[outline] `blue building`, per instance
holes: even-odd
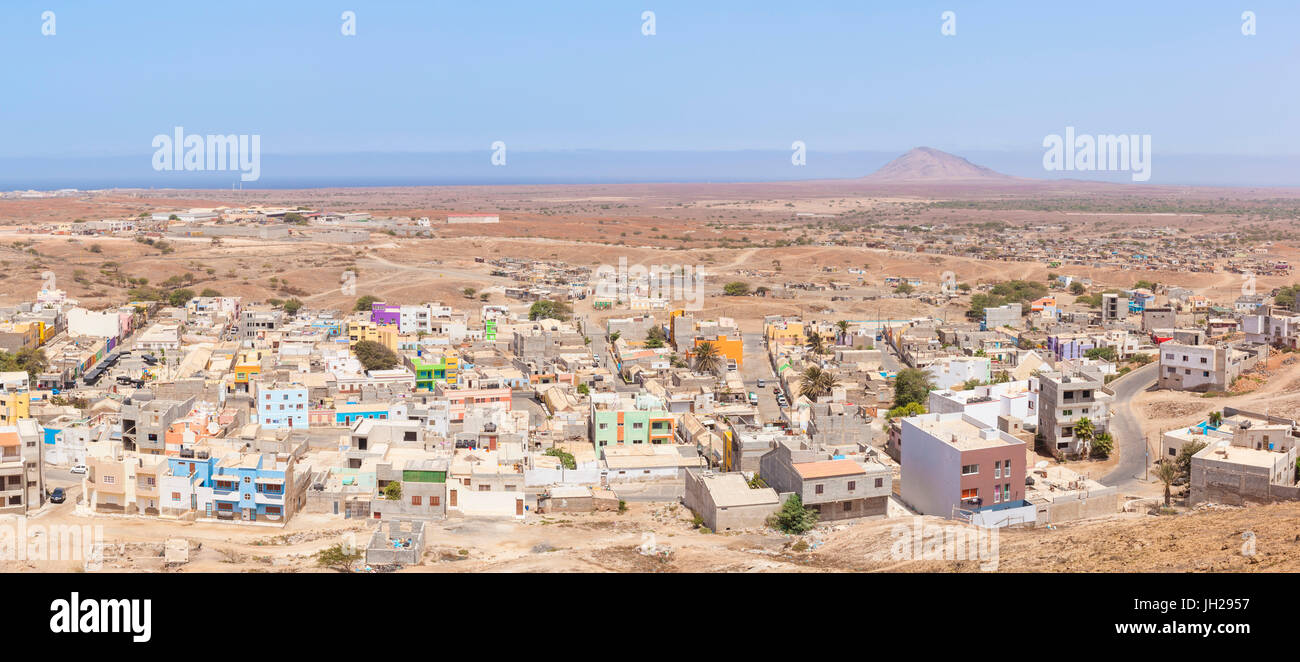
[[[256,399],[257,422],[264,428],[272,429],[287,428],[305,429],[309,427],[307,388],[303,384],[293,383],[276,383],[265,385],[259,382]]]
[[[287,501],[287,493],[293,478],[293,457],[265,454],[232,455],[217,463],[211,479],[211,498],[205,505],[205,516],[223,519],[240,519],[248,521],[285,521],[292,514],[293,504]]]

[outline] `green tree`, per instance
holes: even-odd
[[[1175,458],[1174,463],[1177,470],[1177,477],[1176,482],[1181,483],[1190,481],[1191,463],[1192,457],[1206,447],[1209,443],[1202,441],[1190,441],[1184,443],[1180,448]]]
[[[709,342],[703,342],[694,347],[693,357],[696,371],[705,373],[716,372],[721,366],[723,361],[723,357],[717,346]]]
[[[809,331],[807,335],[807,347],[810,352],[814,354],[823,354],[827,352],[824,339],[822,337],[817,331]]]
[[[1157,478],[1164,484],[1164,508],[1171,508],[1171,487],[1178,478],[1179,474],[1176,464],[1166,459],[1162,459],[1159,464],[1156,474]]]
[[[297,313],[304,305],[302,301],[296,298],[291,298],[284,302],[282,306],[284,311],[291,315],[296,315]]]
[[[1092,421],[1086,417],[1078,419],[1074,426],[1074,433],[1081,443],[1081,453],[1086,456],[1089,452],[1095,431],[1095,427]]]
[[[384,487],[383,491],[386,499],[388,500],[397,501],[401,499],[402,491],[402,485],[400,481],[391,481]]]
[[[358,342],[352,347],[352,351],[367,370],[382,370],[394,368],[398,363],[398,359],[394,352],[384,345],[374,341],[365,340]]]
[[[1086,291],[1086,287],[1082,283],[1077,281],[1072,281],[1069,287],[1070,293],[1076,296],[1084,294]]]
[[[17,372],[22,371],[27,372],[31,380],[36,380],[39,374],[45,371],[49,363],[43,349],[23,348],[14,353],[0,351],[0,372]]]
[[[586,395],[590,394],[590,387],[585,383],[579,383],[576,388],[576,390],[579,394]]]
[[[916,288],[905,282],[898,285],[894,290],[895,293],[904,295],[913,293]]]
[[[796,493],[787,498],[781,508],[769,518],[769,525],[776,529],[788,534],[799,535],[806,533],[816,525],[817,519],[817,512],[804,507],[800,496]]]
[[[1092,441],[1091,448],[1091,456],[1103,459],[1108,457],[1113,450],[1114,445],[1112,435],[1107,432],[1096,433]]]
[[[926,407],[918,402],[909,402],[907,404],[895,407],[886,412],[886,419],[903,418],[919,415],[927,413]]]
[[[213,298],[222,296],[220,292],[212,288],[206,288],[201,291],[200,296],[207,298]]]
[[[742,281],[733,281],[724,285],[723,292],[725,296],[744,296],[750,294],[750,288],[748,284]]]
[[[1106,346],[1090,349],[1085,352],[1085,357],[1091,359],[1097,359],[1105,361],[1115,361],[1117,357],[1116,349],[1112,346]]]
[[[895,382],[894,406],[896,407],[915,402],[924,406],[928,400],[928,393],[935,387],[929,374],[922,370],[913,368],[907,368],[902,370],[896,375]]]
[[[1214,411],[1209,414],[1208,421],[1211,426],[1218,427],[1222,425],[1223,421],[1223,411]]]
[[[364,295],[357,299],[353,310],[360,312],[369,312],[372,308],[372,304],[380,301],[377,297],[370,295]]]
[[[814,365],[808,367],[801,373],[798,390],[799,394],[814,401],[823,396],[829,395],[839,384],[838,378],[831,372]]]
[[[193,290],[187,289],[179,289],[173,291],[166,296],[169,304],[176,307],[183,306],[191,299],[195,296]]]
[[[835,324],[838,331],[837,340],[837,344],[847,344],[848,338],[848,330],[850,325],[847,320],[840,320]]]
[[[359,551],[347,551],[341,543],[317,552],[317,564],[321,567],[325,567],[335,569],[341,572],[350,572],[355,564],[363,557]]]
[[[573,470],[577,470],[576,458],[571,454],[559,448],[553,447],[545,451],[545,455],[558,458],[562,466],[566,469]]]
[[[550,319],[554,319],[562,321],[568,320],[572,309],[564,302],[548,300],[540,300],[533,303],[529,311],[529,320]]]

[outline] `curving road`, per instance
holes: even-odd
[[[1112,404],[1111,433],[1116,443],[1119,459],[1116,468],[1099,480],[1104,484],[1123,488],[1140,483],[1139,475],[1143,472],[1147,453],[1146,440],[1139,422],[1130,405],[1132,400],[1137,394],[1150,388],[1155,384],[1158,373],[1158,362],[1153,361],[1112,382],[1111,386],[1115,394]]]

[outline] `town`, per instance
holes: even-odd
[[[386,291],[371,269],[402,267],[374,249],[386,242],[429,242],[438,228],[499,225],[501,212],[455,212],[417,217],[256,205],[154,211],[123,218],[23,225],[8,250],[50,268],[50,247],[69,242],[91,261],[124,251],[229,253],[287,247],[284,260],[306,247],[338,275],[326,281],[268,274],[271,296],[227,296],[203,283],[222,275],[199,267],[164,279],[129,275],[119,259],[73,275],[73,294],[49,271],[34,297],[0,309],[0,439],[4,440],[4,513],[45,522],[108,525],[93,551],[109,570],[337,570],[379,572],[493,567],[558,569],[544,559],[585,545],[592,557],[580,569],[645,570],[710,568],[733,556],[737,568],[806,569],[835,549],[853,557],[846,567],[870,567],[869,547],[889,544],[888,526],[915,518],[988,530],[1046,533],[1095,521],[1133,521],[1299,500],[1296,411],[1273,403],[1300,382],[1300,319],[1293,285],[1250,291],[1255,277],[1288,277],[1290,255],[1267,239],[1208,242],[1171,229],[1126,234],[1123,242],[1042,241],[976,224],[884,226],[884,240],[824,245],[856,251],[870,266],[807,265],[803,270],[706,259],[699,269],[630,269],[624,256],[618,270],[555,257],[531,258],[485,250],[426,261],[419,277],[479,278],[479,287],[442,287],[442,301]],[[953,255],[997,249],[992,237],[1017,236],[1029,247],[981,259],[1038,263],[1040,277],[965,277],[936,265],[930,278],[907,275],[908,254]],[[1193,271],[1245,284],[1229,299],[1177,281]],[[735,304],[762,300],[804,311],[769,314]],[[761,552],[736,552],[726,541],[740,535]],[[915,247],[905,240],[918,232],[932,237]],[[240,262],[226,278],[256,267]]]

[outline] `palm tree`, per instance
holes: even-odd
[[[1085,457],[1089,456],[1091,442],[1095,431],[1095,427],[1090,419],[1084,417],[1076,422],[1074,429],[1076,436],[1081,442],[1081,454]]]
[[[849,322],[845,320],[839,320],[836,324],[839,334],[837,341],[838,344],[847,344]]]
[[[825,348],[824,341],[819,333],[815,331],[810,331],[807,336],[807,349],[814,354],[821,354],[825,353]]]
[[[841,384],[836,375],[829,371],[823,371],[817,381],[818,390],[821,395],[828,395]]]
[[[694,357],[695,365],[695,369],[700,372],[716,372],[722,362],[722,356],[716,346],[709,342],[703,342],[695,347]]]
[[[831,372],[814,365],[805,369],[800,378],[798,394],[815,401],[822,396],[829,395],[840,383],[837,377]]]
[[[1164,508],[1171,508],[1171,486],[1178,477],[1179,474],[1176,463],[1172,462],[1167,459],[1162,459],[1159,464],[1156,474],[1158,479],[1164,484]]]
[[[1223,421],[1223,415],[1222,411],[1214,411],[1209,414],[1209,422],[1211,426],[1217,427],[1221,426]]]
[[[799,395],[815,400],[819,390],[819,382],[822,378],[824,371],[819,367],[814,365],[806,368],[800,376],[800,381],[798,389]]]

